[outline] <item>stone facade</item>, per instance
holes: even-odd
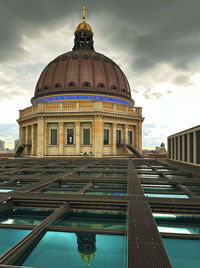
[[[67,156],[65,157],[79,156],[85,152],[92,157],[98,158],[112,156],[133,154],[123,145],[131,144],[138,148],[142,149],[142,124],[143,120],[142,113],[142,108],[138,107],[134,107],[133,103],[128,105],[105,101],[76,101],[62,101],[40,102],[20,111],[18,122],[20,127],[20,144],[26,145],[23,155],[39,157],[54,156]]]

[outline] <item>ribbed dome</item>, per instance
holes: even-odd
[[[46,95],[50,95],[72,93],[88,93],[112,95],[122,97],[131,101],[131,93],[129,85],[125,75],[124,74],[117,64],[105,56],[90,49],[77,49],[59,56],[46,66],[41,75],[36,86],[34,98],[32,98],[32,102],[38,98]]]

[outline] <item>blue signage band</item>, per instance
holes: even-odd
[[[40,102],[47,102],[56,101],[73,100],[87,100],[104,101],[118,103],[129,106],[132,106],[133,104],[125,100],[120,99],[112,97],[101,96],[93,95],[58,95],[60,96],[55,96],[42,98],[35,101],[34,102],[33,104],[36,104]]]

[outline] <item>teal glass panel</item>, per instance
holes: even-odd
[[[183,215],[165,214],[153,213],[153,215],[156,221],[158,228],[160,232],[170,233],[174,233],[193,234],[200,234],[200,216],[194,215]]]
[[[182,239],[167,238],[163,238],[163,241],[169,257],[173,268],[199,268],[200,266],[200,256],[199,252],[200,244],[200,240]]]
[[[76,190],[72,191],[73,190],[67,190],[59,189],[55,190],[51,189],[43,189],[39,192],[47,194],[49,193],[52,194],[74,194],[78,192],[79,190],[80,189]]]
[[[138,174],[138,177],[141,178],[159,178],[160,176],[156,174]]]
[[[73,210],[66,214],[60,219],[52,224],[54,225],[52,226],[63,226],[79,228],[100,229],[126,230],[126,212],[113,211],[95,210]]]
[[[0,189],[0,193],[7,193],[13,191],[12,189]]]
[[[103,235],[92,233],[74,233],[56,232],[48,231],[43,237],[27,258],[23,264],[24,266],[28,266],[38,268],[42,268],[46,267],[51,268],[61,268],[65,267],[74,268],[84,268],[88,267],[103,268],[126,268],[126,237],[117,235]]]
[[[151,197],[164,198],[182,198],[186,199],[189,197],[186,195],[182,195],[168,194],[160,194],[150,193],[152,194],[148,193],[145,193],[146,198],[147,197]]]
[[[0,255],[4,254],[7,251],[19,241],[29,233],[30,233],[30,230],[16,229],[12,229],[0,228]]]
[[[84,193],[87,194],[96,195],[100,195],[115,196],[121,196],[126,195],[126,193],[121,191],[118,192],[114,191],[92,191],[88,190]]]
[[[27,209],[16,208],[6,211],[0,215],[0,224],[18,224],[33,225],[37,225],[39,224],[54,211],[52,210],[47,210],[41,209],[40,211],[36,209],[37,210],[31,209]]]

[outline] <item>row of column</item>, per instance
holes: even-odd
[[[180,161],[193,163],[195,164],[199,164],[200,162],[200,131],[194,131],[192,132],[183,134],[168,138],[168,155],[169,159]]]
[[[47,149],[49,138],[48,123],[44,121],[42,117],[38,119],[38,124],[34,124],[24,127],[20,127],[20,138],[21,144],[31,141],[31,147],[27,146],[25,150],[25,154],[29,154],[33,155],[37,154],[38,157],[42,157],[47,154]],[[91,135],[92,140],[93,152],[96,157],[101,157],[103,153],[103,133],[104,123],[102,118],[98,118],[98,119],[92,122],[92,137]],[[64,122],[58,122],[58,145],[59,155],[64,155]],[[77,121],[75,124],[75,135],[74,139],[75,143],[75,154],[78,155],[80,154],[80,150],[81,144],[80,145],[81,126],[81,122]],[[116,142],[116,137],[117,123],[113,121],[112,126],[112,136],[111,140],[112,152],[113,155],[116,155],[117,151]],[[139,125],[135,127],[134,135],[134,139],[133,143],[140,147],[141,147],[141,125],[139,122]],[[128,135],[129,125],[125,123],[124,128],[124,142],[128,145]]]

